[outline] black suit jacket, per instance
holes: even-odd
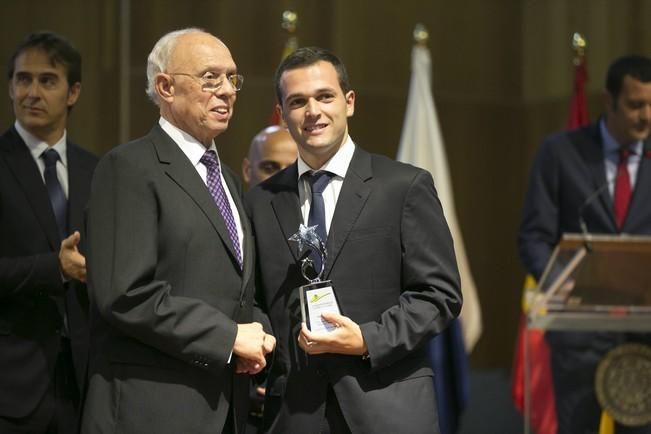
[[[520,256],[528,272],[539,278],[553,250],[563,233],[580,233],[580,212],[590,233],[615,234],[619,232],[615,222],[613,200],[606,186],[606,176],[602,140],[598,122],[586,127],[549,136],[539,149],[532,168],[519,235],[519,246]],[[628,212],[621,233],[647,235],[651,234],[651,162],[651,138],[644,142],[642,157]],[[585,205],[588,198],[597,191],[601,191],[597,198]]]
[[[78,385],[82,387],[85,374],[88,331],[86,321],[87,296],[86,286],[74,280],[64,285],[59,267],[58,256],[61,241],[47,191],[38,167],[24,142],[13,127],[0,136],[0,416],[23,417],[30,413],[40,401],[51,382],[55,361],[59,350],[62,316],[57,307],[56,298],[63,302],[67,311],[70,336]],[[97,158],[68,141],[67,148],[69,194],[69,232],[82,229],[83,213],[89,194],[90,182]]]
[[[232,172],[224,167],[223,174],[242,217],[244,266],[240,271],[225,224],[205,184],[180,148],[157,124],[147,136],[115,148],[101,160],[93,180],[87,225],[89,245],[88,266],[91,301],[92,351],[88,392],[81,432],[145,433],[220,433],[231,405],[239,424],[246,416],[248,393],[247,377],[233,374],[234,360],[228,361],[235,340],[238,322],[252,322],[254,252],[250,226],[242,206],[240,186]]]
[[[356,148],[337,202],[327,241],[328,258],[323,278],[332,280],[343,313],[360,325],[370,356],[368,361],[358,356],[330,355],[308,357],[297,344],[301,318],[297,287],[306,283],[298,270],[296,245],[287,239],[297,231],[302,218],[300,213],[296,163],[251,191],[246,199],[255,233],[258,254],[260,298],[269,315],[277,342],[276,357],[270,370],[265,407],[265,423],[271,433],[317,433],[323,419],[327,387],[333,388],[347,422],[353,432],[384,432],[431,433],[436,431],[437,422],[430,368],[426,356],[426,347],[431,337],[444,329],[450,320],[457,316],[461,307],[459,280],[452,240],[431,177],[427,172]]]

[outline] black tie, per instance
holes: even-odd
[[[47,149],[42,155],[45,164],[44,177],[53,211],[55,216],[61,239],[66,238],[68,230],[67,217],[67,200],[62,187],[58,179],[56,171],[56,164],[60,157],[58,153],[55,149]]]
[[[323,196],[323,192],[329,183],[331,178],[335,174],[325,171],[320,172],[306,173],[306,180],[310,183],[312,197],[308,219],[308,226],[316,226],[316,232],[325,245],[327,238],[327,234],[325,216],[325,209]],[[315,266],[315,270],[320,271],[321,267],[321,258],[317,253],[309,256],[314,262]]]
[[[43,152],[42,157],[45,164],[44,177],[46,186],[59,231],[59,234],[62,241],[67,235],[67,200],[62,187],[58,179],[56,171],[56,164],[60,157],[58,153],[55,149],[51,148]],[[61,336],[69,336],[68,331],[68,320],[64,300],[60,297],[54,297],[55,302],[62,317],[62,325]]]

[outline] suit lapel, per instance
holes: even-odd
[[[39,170],[28,148],[13,127],[6,134],[7,142],[7,146],[4,150],[9,169],[13,173],[16,180],[30,204],[35,215],[45,233],[51,247],[53,251],[59,251],[60,238],[54,214],[44,182]]]
[[[576,140],[577,149],[590,172],[592,181],[591,190],[596,191],[601,188],[602,192],[599,195],[598,202],[601,206],[604,215],[613,232],[617,232],[612,201],[608,189],[603,187],[607,184],[604,159],[602,139],[599,127],[600,123],[597,122],[586,129],[584,133],[577,133]]]
[[[326,267],[324,273],[324,279],[328,277],[347,238],[371,192],[371,186],[366,182],[372,178],[371,156],[357,146],[342,186],[335,209],[328,236]]]
[[[68,214],[70,231],[79,230],[84,227],[83,221],[86,204],[88,199],[89,183],[92,178],[92,173],[95,166],[84,165],[80,159],[79,151],[74,144],[67,142],[68,180]]]
[[[153,144],[160,163],[163,167],[164,172],[189,195],[201,210],[222,239],[224,245],[232,257],[233,261],[237,262],[236,257],[228,231],[209,191],[194,168],[178,146],[157,124],[148,135]]]
[[[243,259],[242,270],[243,275],[242,284],[242,291],[244,291],[247,283],[252,274],[253,264],[253,241],[251,236],[252,232],[249,220],[248,220],[241,194],[240,189],[236,182],[235,178],[231,171],[222,164],[222,173],[234,202],[238,212],[243,233],[242,250]],[[228,239],[230,240],[230,235]]]
[[[279,175],[277,183],[274,187],[280,187],[278,193],[274,195],[271,204],[288,246],[294,258],[298,261],[299,257],[295,243],[289,241],[289,238],[298,231],[299,225],[303,222],[301,217],[298,189],[298,174],[297,163],[295,163]]]
[[[628,227],[637,227],[640,218],[645,218],[648,214],[649,203],[651,202],[651,137],[645,141],[643,148],[634,188],[631,199],[627,215],[624,221],[624,233]]]

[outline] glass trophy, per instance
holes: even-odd
[[[331,280],[321,280],[324,271],[327,254],[325,244],[315,231],[316,226],[307,227],[301,223],[299,231],[288,239],[297,243],[301,273],[308,283],[298,287],[302,318],[309,330],[315,333],[326,333],[334,330],[336,326],[322,319],[321,314],[328,312],[340,314],[341,313]],[[310,257],[312,253],[318,254],[319,263]]]

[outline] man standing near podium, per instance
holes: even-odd
[[[610,66],[607,74],[605,94],[605,111],[597,122],[582,128],[553,135],[544,140],[536,156],[531,173],[518,240],[520,256],[528,272],[538,279],[563,233],[582,233],[581,221],[589,233],[651,235],[651,154],[651,59],[639,56],[627,56],[615,60]],[[607,351],[619,344],[628,341],[650,342],[647,336],[630,334],[583,332],[554,332],[546,334],[551,350],[552,373],[557,407],[558,434],[596,433],[599,425],[600,408],[594,390],[594,376],[597,365]],[[628,428],[617,426],[616,433],[651,433],[651,427]]]

